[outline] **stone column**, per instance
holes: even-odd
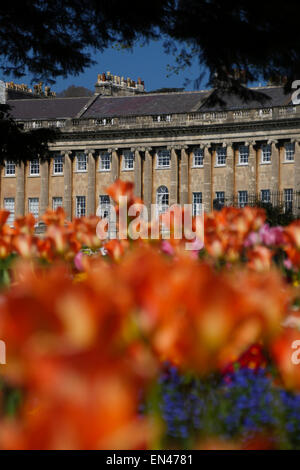
[[[23,161],[20,161],[16,166],[16,199],[15,216],[17,217],[24,216],[25,214],[25,165]]]
[[[255,149],[256,142],[255,141],[251,141],[249,142],[244,142],[246,143],[244,144],[249,146],[249,182],[248,189],[249,187],[249,194],[255,198],[256,198],[257,194],[257,157],[256,148]]]
[[[95,215],[96,213],[95,202],[96,180],[96,167],[94,155],[96,150],[88,149],[84,151],[86,155],[87,153],[88,159],[88,181],[87,204],[87,216]]]
[[[144,185],[143,190],[144,188],[143,195],[144,203],[147,207],[149,220],[150,220],[151,208],[152,200],[152,196],[153,174],[152,176],[153,168],[153,159],[151,153],[151,147],[147,147],[149,148],[145,148],[145,153],[144,176]]]
[[[234,151],[233,144],[231,143],[229,144],[223,144],[223,147],[227,145],[226,168],[225,192],[225,199],[228,200],[229,205],[232,205],[234,201],[235,189],[235,173],[234,175],[235,165]]]
[[[171,173],[170,194],[170,206],[178,203],[178,158],[176,150],[176,148],[172,147],[170,148],[168,147],[169,150],[171,150]]]
[[[45,159],[40,162],[41,181],[40,182],[40,216],[41,214],[42,216],[49,206],[49,159]]]
[[[278,142],[277,140],[269,140],[267,144],[271,145],[271,191],[274,192],[278,192],[280,188],[279,187],[279,183],[280,163],[280,159],[279,150],[277,146]]]
[[[111,166],[111,182],[114,183],[119,177],[119,167],[120,165],[118,153],[118,148],[112,148],[107,150],[110,152],[111,152],[111,159],[112,157]]]
[[[295,152],[294,171],[294,190],[296,191],[300,191],[300,141],[295,141]]]
[[[72,166],[71,151],[67,151],[63,153],[64,155],[64,207],[66,214],[68,220],[72,220]]]
[[[134,152],[135,157],[134,168],[134,192],[136,197],[141,198],[142,196],[142,166],[140,150],[135,148],[130,150]]]
[[[180,179],[180,202],[182,206],[189,203],[189,157],[187,151],[187,146],[181,148],[181,158]]]

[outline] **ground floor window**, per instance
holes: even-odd
[[[84,196],[77,196],[76,199],[76,217],[80,218],[86,215],[86,197]]]
[[[9,216],[7,220],[7,224],[11,226],[12,226],[14,221],[15,215],[15,199],[13,198],[4,198],[4,209],[10,212]]]
[[[270,203],[271,201],[271,194],[269,189],[263,189],[265,190],[261,190],[261,201],[264,203]]]
[[[248,204],[248,192],[243,190],[238,192],[238,203],[239,207],[243,208],[244,207]]]
[[[28,212],[33,214],[33,216],[37,219],[39,216],[39,198],[29,198],[28,201]]]
[[[202,214],[202,192],[193,192],[193,199],[192,214],[193,216],[197,216]]]
[[[62,207],[63,203],[63,198],[61,197],[53,197],[52,202],[52,209],[55,211],[58,207]]]
[[[157,215],[163,214],[163,213],[167,212],[167,211],[169,207],[169,192],[167,187],[165,186],[160,186],[157,190],[156,201],[156,205]]]
[[[293,209],[293,189],[289,188],[288,189],[284,189],[284,203],[285,211],[287,212],[291,212]]]

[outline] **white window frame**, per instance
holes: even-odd
[[[244,145],[240,145],[238,150],[239,152],[239,165],[245,165],[245,166],[249,164],[249,146]]]
[[[39,218],[39,198],[35,197],[32,197],[28,198],[28,213],[32,213],[36,220],[37,219]]]
[[[272,153],[272,148],[270,144],[263,144],[261,148],[261,163],[264,164],[269,164],[271,163]]]
[[[157,216],[158,216],[168,211],[169,207],[169,191],[167,187],[165,186],[161,186],[157,189],[156,194],[156,210]]]
[[[158,169],[165,169],[165,168],[169,169],[171,164],[171,151],[167,149],[162,149],[157,151],[157,155],[156,162],[157,162],[156,167]]]
[[[204,164],[204,149],[198,148],[193,150],[193,168],[203,168]]]
[[[294,162],[295,160],[295,143],[293,142],[288,142],[284,144],[285,152],[285,162]]]
[[[284,203],[285,211],[292,211],[293,209],[293,189],[291,188],[285,188],[284,191]]]
[[[84,196],[76,196],[76,217],[78,218],[86,216],[86,197]]]
[[[270,189],[262,189],[261,192],[261,202],[266,203],[270,203],[271,201],[271,193]],[[264,197],[267,196],[269,197]]]
[[[246,190],[240,190],[242,191],[238,191],[238,205],[241,209],[242,208],[246,206],[247,206],[248,202],[248,191]]]
[[[80,173],[84,173],[87,172],[88,163],[87,160],[87,156],[85,153],[81,153],[76,155],[76,172]]]
[[[218,147],[216,150],[216,166],[221,167],[222,167],[226,166],[227,152],[227,148],[225,147]]]
[[[109,152],[100,152],[99,161],[99,171],[104,172],[109,172],[111,169],[111,153]]]
[[[97,210],[97,215],[98,215],[102,218],[110,218],[110,204],[111,206],[110,198],[108,195],[104,194],[100,195],[99,196],[99,214]]]
[[[202,197],[202,192],[193,192],[193,198],[192,211],[192,215],[193,217],[197,216],[202,215],[202,202],[203,204]]]
[[[63,156],[61,155],[55,155],[53,161],[53,174],[56,175],[63,175],[63,167],[64,163],[63,160]],[[57,168],[61,168],[61,171],[57,171]]]
[[[4,198],[4,203],[3,205],[4,209],[9,211],[10,213],[6,223],[12,227],[15,219],[15,198],[9,197],[8,198]]]
[[[222,206],[223,208],[225,205],[225,191],[216,191],[216,199]]]
[[[16,165],[14,160],[5,160],[5,176],[9,177],[13,177],[16,176]]]
[[[134,170],[135,162],[135,156],[133,151],[128,150],[124,150],[123,152],[122,163],[122,170],[127,171],[132,171]],[[132,166],[130,165],[129,164],[130,161],[132,164]]]
[[[63,207],[63,198],[61,197],[56,196],[52,198],[52,210],[54,210],[54,211],[59,207]]]
[[[32,176],[39,176],[40,174],[40,163],[38,158],[36,158],[31,160],[30,159],[29,166],[29,175]]]
[[[157,115],[153,116],[153,121],[156,122],[171,122],[172,118],[172,115],[170,114],[166,114],[168,115]]]

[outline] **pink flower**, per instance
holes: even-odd
[[[286,269],[291,270],[293,269],[293,267],[292,263],[290,259],[285,259],[283,263]]]
[[[78,271],[83,271],[83,266],[82,262],[83,254],[80,250],[76,255],[74,259],[74,262],[75,266]]]
[[[260,238],[258,233],[256,232],[251,232],[245,241],[244,244],[245,247],[250,247],[255,245],[259,243],[260,243]]]
[[[279,245],[283,243],[283,229],[280,227],[270,227],[270,226],[266,224],[261,227],[261,228],[259,232],[259,235],[263,244],[267,246],[275,245]]]
[[[161,242],[161,248],[162,252],[171,256],[173,256],[175,252],[173,247],[170,242],[169,242],[165,240]]]

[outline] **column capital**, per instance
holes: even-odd
[[[209,142],[201,142],[199,145],[200,149],[204,149],[209,148],[211,147],[211,143]]]
[[[150,152],[154,149],[152,147],[145,147],[145,152]]]
[[[84,152],[86,155],[90,155],[88,154],[94,155],[95,154],[95,150],[93,149],[85,149]]]
[[[67,151],[63,150],[62,149],[61,154],[65,156],[69,156],[73,153],[72,152],[71,150],[65,150]]]
[[[120,149],[117,147],[111,147],[106,150],[110,153],[112,153],[113,151],[117,151]]]
[[[249,140],[244,142],[245,146],[254,146],[256,145],[256,141],[254,140]]]
[[[178,145],[169,145],[168,147],[167,145],[167,150],[172,150],[170,151],[175,150],[175,151],[177,150],[181,150],[182,146]]]
[[[273,144],[278,144],[278,140],[276,139],[269,139],[267,142],[268,145]]]

